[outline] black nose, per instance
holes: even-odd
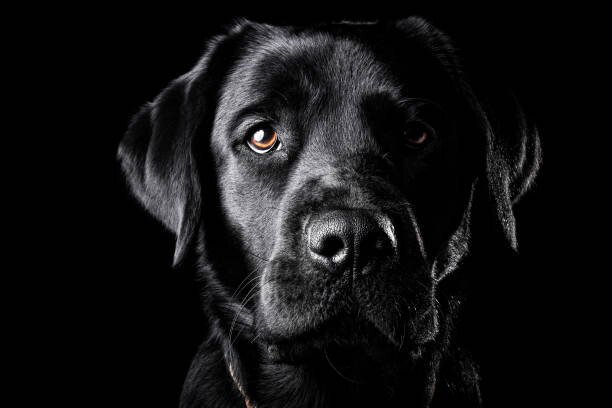
[[[394,254],[396,247],[396,239],[392,223],[386,216],[358,210],[336,210],[315,215],[311,217],[306,228],[307,251],[312,260],[331,271],[343,270],[351,267],[356,271],[364,271],[366,266],[370,263],[379,261]]]

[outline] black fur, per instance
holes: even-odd
[[[345,23],[306,28],[270,26],[243,21],[213,40],[197,66],[171,84],[136,115],[120,147],[119,157],[133,192],[148,211],[177,235],[175,261],[197,264],[209,334],[194,359],[183,389],[181,407],[241,407],[247,399],[258,407],[477,406],[481,402],[478,367],[457,337],[468,280],[458,270],[469,267],[475,216],[495,220],[509,248],[518,249],[513,206],[530,187],[541,163],[538,135],[515,106],[513,124],[496,130],[465,79],[448,36],[418,17],[394,23],[361,24]],[[382,216],[390,222],[399,247],[390,258],[368,258],[368,269],[349,268],[340,275],[328,273],[306,256],[303,231],[310,219],[339,209],[349,209]],[[254,154],[245,144],[246,134],[261,122],[272,125],[281,137],[282,148],[265,155]],[[406,124],[424,121],[436,136],[424,149],[406,149],[402,137]]]

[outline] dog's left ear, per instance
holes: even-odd
[[[216,102],[216,91],[236,48],[239,36],[248,23],[244,21],[237,24],[227,34],[217,37],[208,44],[208,48],[196,66],[188,73],[171,82],[153,101],[147,104],[135,115],[119,147],[118,158],[133,193],[147,211],[160,221],[177,236],[174,256],[174,266],[181,261],[192,242],[200,222],[202,191],[194,150],[196,135],[206,137],[211,131]]]
[[[425,48],[435,57],[455,83],[456,89],[466,101],[479,124],[480,130],[486,134],[486,179],[490,198],[494,204],[495,210],[509,244],[514,250],[518,249],[515,220],[513,206],[532,185],[541,164],[541,149],[540,140],[536,128],[527,121],[521,109],[515,101],[509,106],[498,107],[497,111],[505,113],[496,117],[483,109],[472,88],[465,79],[452,42],[446,34],[421,17],[410,17],[396,22],[395,25],[407,38]]]
[[[518,202],[525,192],[529,190],[533,183],[541,165],[541,145],[537,129],[527,121],[524,114],[518,105],[514,102],[514,109],[510,108],[509,112],[513,112],[512,118],[505,122],[496,123],[497,129],[487,124],[486,169],[489,193],[495,205],[496,213],[508,241],[514,250],[519,250],[516,235],[516,224],[513,207]]]

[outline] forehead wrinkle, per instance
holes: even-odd
[[[267,32],[255,38],[230,72],[228,83],[232,84],[230,92],[226,92],[225,97],[235,103],[239,103],[242,96],[248,95],[251,99],[265,97],[270,87],[262,87],[262,84],[283,84],[301,90],[313,90],[333,98],[335,103],[345,101],[350,97],[357,96],[370,88],[393,90],[397,88],[396,84],[391,83],[392,76],[387,68],[375,58],[374,54],[364,45],[353,40],[334,36],[328,33],[310,33],[292,34],[282,30],[274,34]],[[286,95],[285,89],[280,88],[277,92]]]
[[[361,150],[373,148],[372,137],[367,131],[368,127],[363,114],[363,103],[370,95],[379,94],[386,94],[396,98],[400,98],[400,87],[388,68],[381,62],[377,60],[374,54],[363,45],[350,40],[339,40],[333,42],[331,55],[321,67],[326,77],[333,78],[327,89],[325,105],[323,109],[326,115],[317,121],[311,133],[311,141],[325,147],[327,151],[333,153],[340,149],[339,154],[345,154],[349,151],[356,153]],[[342,140],[351,140],[351,143],[337,143]]]

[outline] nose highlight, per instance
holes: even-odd
[[[356,271],[363,271],[365,266],[370,262],[379,260],[394,253],[396,240],[390,220],[386,217],[379,215],[373,215],[364,211],[354,210],[336,210],[319,214],[310,218],[307,228],[307,251],[312,261],[332,272],[352,268]]]

